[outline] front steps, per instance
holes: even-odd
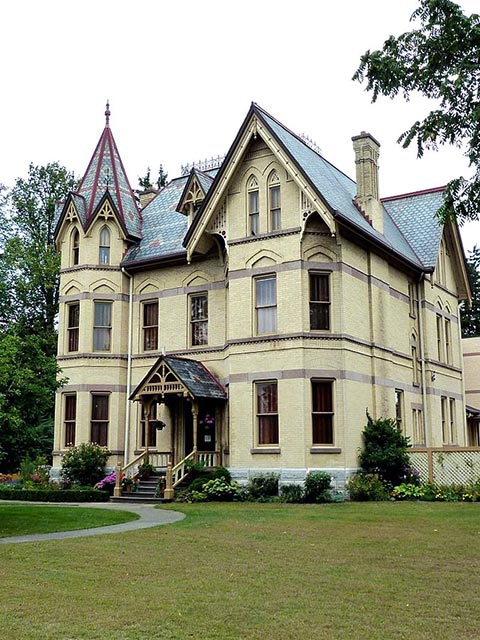
[[[146,504],[165,503],[171,502],[171,500],[160,497],[156,497],[155,493],[158,482],[162,477],[165,477],[165,473],[159,473],[146,478],[141,478],[138,482],[136,490],[128,492],[124,489],[120,497],[111,497],[109,501],[117,503],[142,503]]]

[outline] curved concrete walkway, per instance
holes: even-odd
[[[50,503],[31,502],[23,504],[35,505],[46,504],[50,506],[87,507],[103,509],[114,509],[136,513],[140,517],[133,521],[112,525],[100,527],[67,531],[0,538],[0,544],[43,541],[83,537],[106,534],[120,533],[163,525],[179,521],[184,518],[185,514],[173,511],[158,509],[153,505],[143,504],[91,503]],[[0,503],[21,504],[17,501],[3,501]]]

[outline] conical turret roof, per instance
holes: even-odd
[[[86,221],[87,227],[96,212],[98,206],[108,193],[120,220],[123,225],[127,234],[133,238],[141,238],[141,215],[134,195],[129,182],[109,124],[110,114],[109,102],[107,102],[105,114],[106,120],[105,127],[98,142],[87,169],[76,193],[84,198],[86,211]]]

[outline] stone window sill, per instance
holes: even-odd
[[[251,448],[250,453],[255,455],[260,454],[279,454],[281,453],[281,449],[279,447],[275,448],[276,447],[271,447],[267,448]]]
[[[314,447],[310,448],[310,453],[313,454],[338,454],[342,452],[341,448],[327,447]]]

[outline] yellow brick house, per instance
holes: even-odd
[[[302,480],[309,469],[329,470],[340,485],[356,465],[366,414],[395,417],[415,446],[465,445],[467,441],[458,303],[471,296],[458,229],[452,222],[441,227],[434,216],[442,202],[442,188],[380,199],[378,189],[379,143],[367,132],[353,137],[356,183],[254,102],[220,167],[196,167],[170,182],[140,208],[129,184],[110,126],[108,104],[105,127],[79,188],[59,206],[56,240],[62,256],[58,360],[67,383],[57,394],[54,466],[60,466],[62,452],[74,444],[90,440],[109,447],[112,464],[130,465],[147,454],[157,467],[170,467],[174,484],[183,475],[185,460],[198,459],[228,467],[236,479],[244,480],[257,471],[279,471],[282,481]]]

